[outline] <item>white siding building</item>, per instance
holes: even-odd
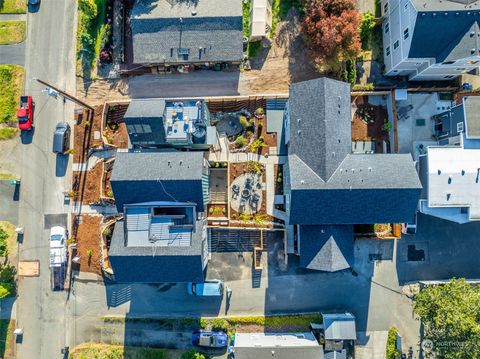
[[[480,64],[480,1],[468,0],[381,0],[383,22],[382,26],[385,72],[387,76],[408,76],[410,80],[417,81],[432,80],[430,81],[450,80],[461,74],[477,68]]]

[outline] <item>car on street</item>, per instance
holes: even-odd
[[[194,332],[192,335],[192,344],[195,346],[213,348],[225,348],[228,344],[228,339],[227,334],[223,332],[205,331],[198,332]]]
[[[33,116],[34,108],[34,103],[31,96],[20,96],[20,103],[19,107],[17,111],[18,127],[21,131],[28,131],[32,129],[34,120]]]
[[[190,282],[187,286],[188,294],[196,296],[223,296],[224,284],[222,280],[208,280],[202,283],[196,283]]]
[[[70,147],[70,127],[68,123],[64,122],[59,122],[61,123],[57,123],[53,139],[53,152],[57,154],[64,154]]]
[[[28,0],[28,5],[33,6],[38,6],[40,4],[40,0]]]
[[[68,233],[65,227],[59,226],[53,226],[50,231],[50,264],[49,264],[51,275],[51,290],[63,290],[66,272],[66,267],[68,256],[66,244]]]

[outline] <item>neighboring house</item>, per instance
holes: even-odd
[[[134,148],[144,147],[145,148],[163,148],[167,147],[201,149],[207,149],[216,143],[217,139],[216,128],[210,125],[210,114],[207,106],[203,100],[174,100],[152,99],[135,99],[131,101],[125,114],[124,119],[129,135],[130,146]]]
[[[124,205],[128,204],[153,201],[171,201],[195,203],[197,212],[204,212],[209,199],[209,177],[208,164],[201,152],[163,151],[165,152],[118,152],[116,157],[110,182],[118,211],[122,213]]]
[[[285,136],[288,149],[288,161],[284,168],[285,201],[287,224],[293,227],[293,235],[296,241],[301,265],[306,268],[327,271],[334,271],[352,267],[353,257],[353,224],[398,223],[408,222],[413,219],[422,187],[410,154],[352,154],[351,123],[351,103],[350,86],[346,83],[326,78],[321,78],[290,85],[290,95],[285,112]]]
[[[466,0],[381,0],[383,19],[383,44],[385,71],[387,76],[408,76],[410,80],[420,81],[425,80],[450,80],[463,73],[476,69],[480,64],[480,31],[479,27],[480,13],[480,1]]]
[[[146,66],[209,65],[222,63],[239,64],[243,59],[242,30],[242,2],[238,0],[205,0],[187,1],[173,0],[143,1],[137,0],[131,9],[130,16],[131,37],[133,52],[133,63]]]
[[[310,331],[303,333],[236,333],[234,343],[234,358],[238,359],[324,359],[323,349],[315,337]]]
[[[340,313],[326,314],[322,313],[323,321],[323,327],[325,343],[324,346],[326,359],[333,358],[339,359],[343,358],[347,359],[347,352],[354,352],[354,342],[357,338],[356,334],[355,317],[350,313]]]
[[[480,97],[474,96],[465,96],[460,103],[454,106],[448,111],[442,113],[434,117],[434,121],[435,135],[438,139],[440,145],[459,145],[462,134],[465,134],[465,139],[480,139]]]
[[[422,213],[449,220],[460,224],[480,220],[480,167],[479,163],[480,155],[480,98],[472,96],[463,98],[461,104],[453,107],[451,113],[444,113],[436,127],[437,131],[440,131],[439,144],[444,146],[428,146],[426,154],[419,157],[419,172],[423,187],[419,208]]]
[[[272,8],[273,0],[252,0],[251,4],[250,17],[250,41],[258,41],[264,38],[268,38],[272,29]]]
[[[124,219],[116,223],[109,251],[109,257],[117,282],[171,282],[202,281],[204,269],[208,260],[206,224],[204,212],[209,200],[208,164],[201,152],[183,152],[171,150],[160,152],[118,152],[110,181],[118,211],[123,213]]]
[[[198,220],[195,205],[191,203],[171,202],[149,202],[125,205],[123,211],[124,219],[116,222],[109,249],[109,258],[116,282],[134,282],[153,283],[176,282],[202,282],[204,278],[204,270],[208,262],[208,250],[206,226],[205,220]]]

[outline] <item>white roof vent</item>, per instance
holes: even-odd
[[[191,12],[192,16],[196,16],[197,14],[197,12],[194,8]]]
[[[300,181],[301,184],[305,184],[305,181],[303,180]]]

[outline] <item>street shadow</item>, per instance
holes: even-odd
[[[480,278],[480,268],[477,261],[480,256],[480,249],[478,245],[478,233],[480,233],[480,222],[474,222],[460,224],[431,216],[418,213],[417,218],[417,230],[415,235],[402,235],[402,239],[397,242],[396,264],[398,280],[401,286],[415,281],[446,280],[454,277],[461,278]]]
[[[68,165],[69,158],[70,156],[62,154],[57,154],[56,157],[56,177],[64,177],[66,173]]]
[[[35,132],[35,128],[34,126],[31,130],[27,131],[21,131],[20,135],[21,141],[21,143],[25,145],[30,144],[32,143],[34,134]]]

